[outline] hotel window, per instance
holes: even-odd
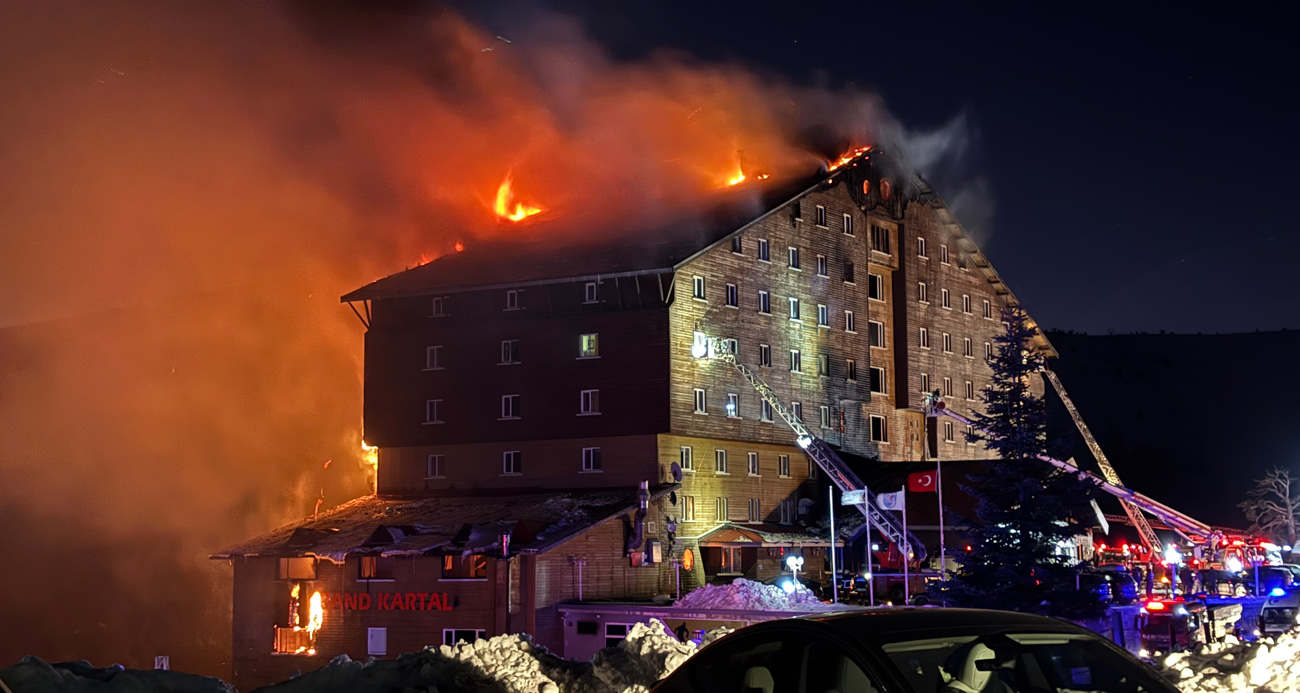
[[[733,253],[739,254],[743,254],[742,237],[736,234],[731,240],[731,249]]]
[[[993,351],[991,343],[985,341],[984,346],[984,352],[986,360],[991,360],[993,356]]]
[[[817,323],[819,327],[829,327],[829,310],[826,305],[818,304],[817,309]]]
[[[601,471],[601,447],[588,447],[582,449],[582,471]]]
[[[941,306],[946,309],[951,309],[950,294],[949,290],[945,288],[946,289],[941,289]]]
[[[595,415],[600,413],[599,390],[594,389],[592,390],[584,390],[580,392],[580,410],[579,415]]]
[[[991,305],[988,300],[983,300],[983,317],[988,319],[992,319],[992,314]]]
[[[952,344],[951,335],[947,333],[943,333],[942,337],[943,347],[943,351],[946,353],[952,353]]]
[[[926,239],[923,237],[917,237],[917,253],[918,257],[923,258],[927,258]]]
[[[769,242],[765,239],[758,239],[757,244],[757,260],[766,262],[770,261],[769,250]]]
[[[853,284],[855,283],[855,267],[853,262],[844,262],[844,277],[843,281],[846,283]]]
[[[955,442],[954,433],[954,429],[953,422],[949,421],[944,421],[944,438],[945,442]]]
[[[800,302],[798,298],[790,297],[789,299],[789,318],[792,320],[800,320]]]
[[[519,310],[519,290],[507,290],[506,295],[505,310]]]
[[[520,363],[520,344],[519,340],[503,340],[501,343],[501,359],[498,365],[516,364]]]
[[[768,291],[759,290],[758,293],[758,312],[764,314],[770,314],[770,295]]]
[[[844,233],[849,236],[854,236],[854,218],[849,214],[844,214],[843,219]]]
[[[431,317],[440,317],[446,315],[446,297],[433,297],[431,301]]]
[[[824,255],[817,255],[817,276],[822,277],[828,277],[828,258]]]
[[[767,400],[762,400],[760,407],[760,421],[771,422],[773,419],[773,413],[771,405]]]
[[[793,521],[793,501],[789,499],[784,499],[779,502],[779,518],[778,522],[781,524],[791,524]]]
[[[791,402],[791,411],[793,415],[801,421],[803,420],[803,415],[802,406],[801,402]]]
[[[883,323],[874,321],[869,321],[869,343],[870,347],[885,348],[885,332]]]
[[[693,276],[693,298],[702,300],[706,300],[705,289],[705,278],[700,276]]]
[[[854,312],[850,310],[845,310],[845,331],[849,333],[856,333],[856,326]]]
[[[512,394],[501,396],[501,419],[517,419],[521,418],[520,397],[518,394]]]
[[[680,446],[680,467],[686,471],[694,471],[695,468],[693,462],[693,448],[689,446]]]
[[[471,554],[467,556],[449,554],[443,556],[442,579],[487,579],[487,557],[480,554]]]
[[[880,226],[872,225],[870,229],[871,233],[870,246],[872,250],[886,254],[891,254],[890,232],[887,228]]]
[[[888,430],[886,418],[882,416],[870,415],[871,439],[873,442],[884,443],[888,443]]]
[[[748,521],[752,523],[761,522],[761,505],[759,499],[750,498],[748,505]]]
[[[827,227],[827,215],[825,207],[818,205],[816,208],[816,225],[822,227]]]
[[[928,330],[923,327],[919,329],[919,347],[929,349],[930,345],[928,335]]]
[[[358,576],[360,580],[394,580],[395,559],[391,557],[385,557],[373,555],[362,555],[360,559]]]
[[[486,639],[486,630],[464,629],[443,629],[443,645],[452,646],[459,642],[473,643],[480,639]]]
[[[443,368],[441,361],[441,353],[443,346],[430,346],[426,347],[426,362],[424,370],[439,370]]]
[[[800,269],[799,249],[796,247],[788,247],[788,267],[791,269]]]
[[[756,452],[749,452],[747,455],[747,467],[748,475],[753,476],[759,476],[760,472],[759,463],[759,454]]]
[[[738,287],[734,284],[726,284],[726,290],[725,305],[731,307],[738,307]]]
[[[962,294],[962,309],[964,313],[969,314],[972,312],[972,304],[971,297],[966,294]]]
[[[387,627],[367,627],[367,656],[387,656]]]
[[[831,428],[831,414],[830,407],[826,405],[820,405],[819,410],[819,421],[821,428],[826,429]]]
[[[312,557],[292,557],[290,558],[279,558],[278,563],[278,580],[317,580],[317,560]]]
[[[771,367],[771,350],[770,345],[764,344],[759,344],[758,366]]]
[[[856,361],[853,359],[846,359],[846,380],[852,382],[857,380]]]
[[[825,354],[819,354],[817,357],[817,375],[820,377],[829,377],[830,373],[829,364],[829,355]]]
[[[707,414],[707,409],[706,393],[705,389],[699,388],[694,388],[694,413],[701,414]]]
[[[929,376],[928,373],[920,373],[920,388],[922,393],[927,394],[931,393]]]
[[[518,475],[522,474],[521,456],[521,451],[505,451],[502,456],[502,475]]]
[[[967,445],[976,445],[978,441],[975,437],[975,435],[973,427],[969,425],[965,427],[965,438]]]
[[[738,341],[733,338],[727,338],[721,341],[726,353],[733,355],[739,355]]]
[[[730,418],[739,418],[738,401],[738,393],[727,393],[726,398],[726,403],[725,407],[726,411],[726,415]]]
[[[580,349],[579,358],[599,358],[599,352],[598,333],[589,333],[580,335]]]
[[[963,338],[963,353],[965,357],[969,358],[973,358],[973,344],[971,339],[967,338]]]
[[[715,520],[719,522],[726,522],[728,519],[727,497],[715,497]]]
[[[683,515],[683,521],[695,521],[696,517],[695,512],[695,496],[687,496],[684,498]]]
[[[597,303],[598,301],[598,290],[596,282],[586,282],[584,286],[584,303],[588,304]]]
[[[969,381],[965,381],[965,398],[968,400],[975,400],[975,390],[973,382]]]
[[[445,478],[443,463],[445,457],[441,454],[431,454],[427,456],[426,469],[426,474],[425,478],[430,479]]]
[[[948,247],[941,244],[940,249],[940,262],[944,264],[949,264],[948,251]]]
[[[802,372],[801,363],[801,352],[798,350],[790,350],[790,371],[798,373]]]
[[[951,378],[947,377],[943,377],[943,395],[946,397],[951,397],[953,393],[952,384]]]
[[[720,474],[728,474],[727,463],[727,451],[722,449],[717,449],[715,452],[715,473]]]
[[[923,304],[928,303],[928,285],[924,282],[918,282],[918,301]]]
[[[778,476],[787,478],[790,477],[790,455],[778,455]]]
[[[868,275],[868,298],[875,300],[884,300],[884,289],[883,276],[870,273]]]
[[[870,391],[883,394],[887,392],[886,370],[882,367],[873,367],[870,368]]]
[[[443,400],[438,399],[426,400],[426,413],[425,424],[439,424],[444,422],[440,417],[440,406]]]

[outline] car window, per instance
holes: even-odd
[[[800,693],[877,693],[880,689],[871,676],[849,657],[845,651],[835,644],[821,641],[814,641],[804,644],[803,685],[800,689]]]
[[[695,690],[713,693],[797,693],[802,655],[799,646],[780,634],[766,634],[732,639],[728,638],[703,651],[691,661]]]

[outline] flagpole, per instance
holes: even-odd
[[[870,509],[869,506],[864,514],[866,519],[866,552],[867,580],[869,596],[869,605],[874,607],[874,571],[872,565],[872,543],[871,530]],[[868,506],[875,500],[868,498],[865,501]]]
[[[834,518],[834,484],[828,485],[828,515],[830,522],[830,559],[832,579],[833,597],[833,603],[838,604],[838,581],[839,577],[837,568],[836,553],[836,538]]]
[[[936,483],[937,499],[939,515],[939,531],[941,560],[940,575],[942,580],[947,580],[946,552],[946,548],[944,524],[944,508],[942,500],[942,486],[941,461],[936,460]]]
[[[906,483],[900,492],[902,500],[903,543],[904,579],[904,590],[905,594],[904,607],[910,603],[910,580],[909,569],[911,549],[907,526],[906,495]]]

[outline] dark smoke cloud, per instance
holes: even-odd
[[[171,654],[178,669],[229,675],[229,568],[205,557],[223,546],[367,491],[371,480],[360,461],[361,325],[336,297],[366,282],[483,238],[605,232],[612,218],[645,221],[701,206],[735,168],[803,176],[839,149],[875,140],[904,144],[917,138],[892,122],[877,96],[851,89],[808,88],[734,65],[701,65],[687,56],[663,54],[632,62],[611,61],[573,19],[540,14],[508,43],[445,10],[416,3],[130,2],[17,2],[0,5],[0,293],[0,566],[0,663],[26,655],[150,666],[154,654]],[[551,210],[527,226],[500,224],[490,212],[493,193],[510,170],[521,194]],[[939,162],[961,132],[917,150]]]

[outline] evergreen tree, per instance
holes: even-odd
[[[994,338],[996,347],[989,363],[993,372],[990,386],[981,397],[985,412],[972,415],[977,431],[972,437],[983,442],[998,458],[987,463],[987,473],[972,477],[973,487],[963,489],[977,498],[978,523],[969,533],[970,552],[958,557],[959,571],[942,587],[943,597],[949,605],[1045,613],[1056,616],[1083,617],[1100,613],[1102,605],[1093,591],[1077,589],[1077,571],[1066,557],[1056,555],[1056,546],[1081,532],[1072,519],[1092,517],[1088,483],[1038,458],[1046,451],[1046,408],[1043,398],[1035,396],[1030,387],[1045,364],[1045,357],[1030,347],[1034,332],[1023,310],[1003,311],[1004,333]]]

